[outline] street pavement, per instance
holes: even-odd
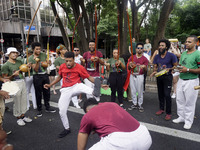
[[[72,106],[72,103],[70,103],[70,107],[68,112],[68,116],[71,130],[71,133],[65,137],[61,139],[57,138],[58,134],[63,130],[63,127],[59,116],[57,104],[60,94],[59,90],[57,90],[58,95],[53,95],[53,92],[51,92],[51,106],[55,108],[57,112],[55,113],[47,113],[43,110],[43,116],[39,118],[36,115],[37,111],[32,108],[25,114],[34,120],[30,123],[26,123],[26,125],[22,127],[18,126],[16,122],[16,118],[12,115],[13,111],[12,108],[13,104],[12,100],[7,100],[5,105],[10,108],[5,114],[4,124],[3,126],[6,131],[12,130],[12,133],[8,135],[7,139],[8,143],[13,144],[15,150],[76,150],[77,140],[77,136],[81,119],[84,113],[82,109],[78,109]],[[192,128],[188,130],[183,129],[183,123],[179,124],[175,124],[171,121],[164,121],[165,113],[160,116],[156,116],[155,113],[159,109],[158,105],[158,101],[157,92],[151,89],[146,91],[144,95],[144,102],[143,106],[145,111],[142,113],[137,110],[126,110],[142,124],[146,125],[149,130],[152,137],[153,142],[150,150],[186,150],[190,149],[195,150],[200,150],[200,127],[199,129],[200,121],[200,110],[199,112],[200,104],[200,98],[198,98],[194,122]],[[94,135],[90,135],[88,140],[87,149],[100,140],[100,139],[95,133]],[[174,98],[172,101],[172,119],[177,118],[176,111],[176,103]],[[110,96],[102,95],[100,102],[105,102],[110,101]],[[131,103],[124,99],[124,104],[125,108],[131,107]],[[83,95],[83,101],[86,100],[84,93]],[[82,107],[83,102],[79,103]]]

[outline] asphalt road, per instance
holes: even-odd
[[[36,117],[37,111],[32,108],[27,112],[27,116],[31,117],[34,121],[32,123],[28,123],[22,127],[18,126],[16,122],[16,118],[12,114],[12,108],[13,102],[7,101],[7,105],[10,109],[5,113],[4,126],[5,131],[11,130],[12,132],[8,137],[8,143],[14,144],[14,150],[76,150],[77,140],[77,136],[81,119],[83,115],[82,109],[77,109],[73,107],[69,108],[68,114],[70,126],[72,132],[68,135],[61,139],[57,138],[58,134],[63,130],[63,128],[58,112],[57,103],[60,95],[59,91],[57,90],[58,95],[54,95],[51,91],[51,104],[57,111],[56,113],[47,113],[43,111],[43,116],[39,118]],[[186,150],[190,149],[195,150],[200,150],[200,127],[199,129],[200,121],[200,112],[198,108],[200,108],[200,102],[198,98],[196,109],[196,113],[193,125],[191,129],[187,130],[183,129],[183,124],[175,124],[170,121],[164,121],[165,114],[156,117],[155,113],[158,109],[158,102],[157,93],[154,91],[149,91],[144,94],[144,102],[143,106],[145,111],[141,113],[137,110],[127,110],[130,114],[143,124],[145,124],[149,130],[152,137],[153,144],[152,142],[151,150]],[[94,144],[99,141],[99,137],[95,134],[96,135],[90,135],[88,142],[87,148],[91,147]],[[176,104],[174,98],[172,106],[172,117],[173,119],[177,117],[176,112]],[[101,102],[110,101],[110,96],[101,95]],[[132,104],[124,99],[125,108],[127,108]],[[83,100],[85,100],[85,96],[83,95]],[[82,102],[80,104],[82,107]]]

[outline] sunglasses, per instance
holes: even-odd
[[[74,50],[75,52],[80,50]]]
[[[137,47],[137,49],[143,49],[143,47]]]

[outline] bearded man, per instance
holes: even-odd
[[[165,102],[166,104],[166,113],[165,120],[170,120],[171,118],[171,105],[172,107],[170,92],[171,94],[172,80],[173,78],[170,67],[171,68],[177,65],[177,57],[172,53],[168,52],[168,50],[170,47],[170,42],[167,40],[165,39],[158,41],[159,51],[158,55],[156,55],[153,62],[154,66],[154,72],[150,75],[152,76],[156,74],[156,73],[165,69],[168,69],[168,72],[165,74],[161,76],[157,77],[157,84],[159,103],[159,108],[160,108],[158,112],[156,112],[156,115],[160,115],[164,113],[165,111]]]

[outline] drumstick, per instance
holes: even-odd
[[[196,90],[200,89],[200,86],[195,86],[194,89]]]

